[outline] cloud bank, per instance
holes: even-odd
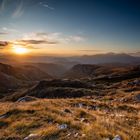
[[[5,41],[0,41],[0,49],[3,49],[8,46],[9,42]]]
[[[23,44],[30,45],[43,44],[57,44],[57,42],[53,41],[48,41],[44,39],[45,40],[17,40],[17,42]]]

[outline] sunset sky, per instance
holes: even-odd
[[[131,53],[140,52],[140,0],[0,0],[0,51],[4,53],[14,53],[21,54],[19,53],[41,54],[70,55],[93,54],[111,52],[120,52]]]

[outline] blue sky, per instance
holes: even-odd
[[[140,4],[139,0],[13,0],[0,0],[0,42],[6,41],[10,44],[15,44],[15,42],[21,44],[25,43],[25,46],[37,50],[36,52],[50,53],[59,54],[63,53],[68,54],[93,53],[116,52],[136,52],[140,51]],[[38,42],[33,42],[33,40],[37,40]]]

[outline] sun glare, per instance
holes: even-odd
[[[16,54],[23,55],[28,53],[29,51],[30,50],[22,46],[16,45],[12,47],[14,53]]]

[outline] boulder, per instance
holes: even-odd
[[[35,97],[27,96],[23,97],[22,97],[17,100],[17,102],[24,102],[35,101],[37,99]]]
[[[60,130],[61,129],[65,129],[69,126],[66,124],[62,124],[58,126]]]
[[[34,139],[38,140],[39,136],[38,134],[32,134],[28,135],[28,136],[23,139],[25,140],[34,140]]]
[[[121,136],[117,135],[111,140],[122,140]]]

